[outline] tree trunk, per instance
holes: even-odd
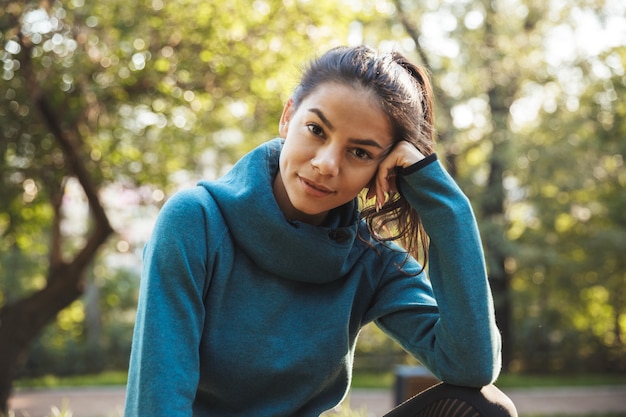
[[[54,107],[42,92],[37,82],[30,59],[31,55],[30,47],[23,45],[22,58],[22,69],[31,97],[33,107],[37,109],[49,131],[54,137],[62,150],[68,171],[67,175],[76,177],[83,189],[87,198],[94,225],[87,238],[85,246],[74,255],[70,262],[62,259],[61,250],[63,242],[60,226],[62,206],[63,185],[52,187],[49,191],[51,205],[55,213],[52,227],[47,284],[43,289],[15,302],[3,306],[0,310],[0,416],[8,415],[8,400],[12,390],[12,382],[26,359],[30,345],[46,324],[53,320],[58,313],[78,298],[84,291],[84,273],[101,247],[113,231],[98,194],[98,189],[83,161],[81,149],[82,142],[78,133],[64,130],[59,122],[61,120],[54,111]]]
[[[506,238],[507,222],[505,211],[506,196],[504,186],[504,174],[510,163],[510,152],[511,144],[509,126],[510,107],[518,89],[514,74],[507,74],[500,68],[499,73],[500,83],[493,82],[487,91],[492,121],[494,127],[491,142],[493,146],[488,162],[489,174],[485,192],[481,201],[482,215],[488,230],[483,234],[485,249],[488,258],[489,278],[493,293],[497,323],[501,332],[503,348],[502,354],[503,368],[508,369],[512,359],[512,344],[513,340],[510,284],[511,276],[506,267],[506,259],[511,256]],[[487,2],[487,15],[485,21],[485,40],[486,52],[485,65],[492,69],[501,67],[496,64],[502,60],[502,53],[495,42],[497,36],[494,21],[497,17],[494,2]]]
[[[27,357],[27,353],[31,343],[48,322],[54,319],[56,314],[80,296],[82,292],[81,285],[81,271],[73,271],[71,265],[63,265],[62,267],[50,272],[48,278],[49,285],[28,297],[3,307],[0,312],[0,415],[8,413],[8,399],[11,392],[12,382]]]
[[[85,248],[75,257],[71,263],[64,263],[50,268],[46,287],[28,297],[4,306],[0,310],[0,416],[6,415],[8,411],[8,401],[12,388],[12,382],[26,359],[31,343],[44,327],[62,310],[78,298],[84,292],[84,284],[83,277],[89,262],[84,262],[85,258],[92,259],[96,254],[98,249],[113,231],[106,222],[106,228],[98,227],[94,232]]]
[[[506,151],[509,142],[504,138],[501,142],[494,142],[493,150],[489,162],[490,172],[486,190],[480,203],[482,210],[483,226],[482,235],[487,260],[490,285],[492,289],[496,314],[496,320],[501,333],[503,349],[502,354],[503,368],[507,369],[511,362],[512,350],[512,326],[510,285],[511,277],[505,268],[506,260],[510,256],[505,238],[506,227],[505,210],[505,196],[503,184],[503,176],[505,168]],[[498,124],[497,120],[503,115],[497,113],[494,117],[494,124]]]
[[[86,281],[86,287],[84,299],[86,343],[88,366],[87,370],[91,373],[100,372],[103,366],[100,340],[102,335],[102,326],[100,304],[100,288],[93,278]]]

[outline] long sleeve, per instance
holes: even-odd
[[[484,256],[476,221],[468,199],[435,158],[430,158],[415,169],[407,170],[399,176],[399,190],[419,214],[430,239],[428,277],[424,273],[416,277],[397,277],[387,280],[379,300],[389,300],[384,310],[385,314],[377,320],[379,326],[402,344],[404,348],[415,355],[441,380],[454,384],[468,386],[482,386],[494,381],[498,376],[501,365],[501,339],[496,325],[492,297],[487,278]],[[432,294],[436,302],[429,298],[428,280],[432,286]]]
[[[144,250],[144,263],[130,364],[125,417],[164,416],[191,416],[199,379],[199,347],[205,315],[204,311],[203,296],[207,283],[207,258],[210,251],[207,233],[205,208],[198,203],[198,197],[195,193],[207,193],[199,188],[174,195],[162,209],[150,239]]]

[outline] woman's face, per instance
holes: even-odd
[[[375,96],[368,91],[337,83],[325,83],[315,89],[295,108],[291,100],[286,104],[281,118],[280,133],[285,142],[280,158],[280,169],[273,185],[274,194],[280,208],[290,220],[298,220],[313,224],[321,224],[330,210],[351,201],[368,185],[376,172],[380,162],[387,154],[393,144],[392,129],[387,117],[377,104]]]

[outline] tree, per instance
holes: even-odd
[[[626,311],[626,264],[624,259],[626,224],[626,201],[625,197],[626,171],[623,160],[626,150],[623,139],[626,132],[626,107],[617,99],[626,93],[626,47],[616,47],[595,56],[563,63],[551,69],[550,78],[541,86],[533,85],[534,94],[543,98],[538,109],[538,128],[524,146],[520,162],[534,167],[520,172],[518,188],[521,197],[512,206],[514,225],[512,235],[525,249],[517,264],[515,285],[524,296],[515,309],[517,317],[525,317],[526,325],[520,329],[517,355],[524,370],[537,371],[549,367],[553,370],[623,372],[626,368],[626,345],[624,340]]]
[[[0,100],[2,190],[0,232],[3,237],[0,274],[0,413],[6,412],[12,379],[26,358],[33,339],[55,315],[85,292],[85,274],[105,241],[113,236],[116,219],[107,217],[111,210],[101,193],[113,186],[136,190],[150,189],[139,193],[142,203],[158,205],[180,185],[196,178],[217,176],[241,153],[276,135],[280,111],[300,65],[333,44],[346,43],[351,23],[359,11],[350,6],[328,1],[313,2],[263,1],[198,2],[189,0],[180,2],[104,0],[98,3],[8,0],[0,11],[4,95]],[[66,184],[77,179],[89,202],[90,221],[81,232],[68,233],[67,205],[64,201]]]
[[[514,251],[504,237],[507,226],[505,193],[503,182],[511,164],[512,136],[509,131],[510,105],[519,93],[523,67],[516,65],[512,56],[520,57],[530,53],[533,24],[529,15],[521,17],[509,14],[498,2],[488,1],[433,4],[431,8],[418,7],[402,0],[395,0],[399,17],[416,44],[422,62],[433,72],[442,123],[438,125],[443,148],[453,174],[468,193],[475,206],[484,242],[491,286],[494,294],[497,321],[502,333],[504,347],[503,356],[505,367],[511,360],[509,347],[512,343],[511,291],[510,286],[511,276],[505,265]]]
[[[474,202],[485,241],[491,279],[495,290],[498,319],[508,341],[514,336],[507,310],[512,304],[517,342],[532,337],[554,352],[562,348],[558,341],[574,340],[572,352],[588,352],[600,346],[598,357],[623,358],[623,268],[619,234],[623,227],[623,150],[614,139],[623,137],[623,109],[613,97],[623,94],[623,47],[601,58],[611,70],[611,77],[592,77],[599,66],[578,60],[567,67],[572,72],[581,71],[586,77],[569,79],[556,75],[547,63],[546,39],[579,9],[608,19],[625,14],[623,8],[609,11],[599,2],[556,3],[527,0],[503,8],[500,2],[436,2],[419,9],[409,1],[279,1],[183,2],[103,0],[97,3],[5,0],[0,11],[0,59],[3,65],[0,105],[0,192],[0,410],[5,409],[12,378],[26,358],[33,339],[54,314],[85,292],[85,272],[98,263],[103,241],[114,239],[123,244],[125,226],[114,213],[113,203],[102,198],[103,192],[115,188],[133,191],[141,204],[158,208],[171,192],[200,178],[217,176],[245,151],[275,135],[278,117],[301,64],[329,46],[349,41],[396,48],[414,55],[432,70],[440,109],[437,118],[443,152],[450,170]],[[79,183],[89,204],[89,220],[83,227],[68,231],[67,187]],[[538,90],[549,97],[534,121],[518,121]],[[570,159],[555,150],[567,143],[575,143],[581,165],[556,164]],[[586,168],[597,174],[598,182],[579,182],[576,189],[565,180]],[[538,322],[569,329],[567,339],[547,332],[537,335]],[[584,204],[558,201],[556,189],[574,190]],[[560,101],[550,92],[579,84],[586,86]],[[583,124],[569,108],[574,97],[589,116]],[[533,359],[516,350],[516,361],[531,365]],[[545,285],[546,276],[560,277],[553,287]],[[36,306],[35,315],[17,314]],[[599,326],[593,315],[612,325]],[[538,154],[546,164],[536,168]],[[570,225],[589,216],[583,225]],[[575,287],[567,279],[576,276]]]
[[[528,345],[538,342],[537,336],[526,331],[536,324],[535,317],[561,329],[568,320],[563,315],[570,307],[577,311],[578,320],[588,322],[587,313],[576,309],[578,295],[566,280],[556,282],[550,295],[543,293],[540,298],[562,305],[559,323],[537,313],[551,314],[530,300],[536,293],[520,283],[528,277],[526,270],[540,269],[549,277],[548,270],[560,270],[564,258],[553,256],[558,250],[550,246],[559,243],[564,249],[574,241],[562,240],[536,241],[531,246],[517,234],[521,226],[517,217],[522,207],[538,205],[532,218],[543,223],[544,206],[554,205],[554,201],[542,194],[543,201],[525,200],[524,189],[559,189],[567,175],[577,178],[580,167],[561,164],[568,159],[563,153],[546,151],[545,144],[563,145],[579,126],[574,117],[570,123],[558,123],[558,133],[551,127],[557,124],[554,115],[533,113],[539,117],[525,121],[529,124],[518,130],[518,122],[534,112],[526,108],[537,100],[537,92],[546,84],[545,92],[575,90],[580,83],[600,87],[605,81],[588,78],[569,80],[552,76],[564,63],[553,66],[554,56],[567,49],[561,44],[558,51],[551,44],[566,28],[584,26],[575,19],[597,19],[607,25],[623,25],[624,9],[611,1],[561,3],[526,0],[512,3],[496,1],[463,2],[435,2],[426,6],[400,0],[395,0],[399,18],[413,38],[422,61],[432,70],[439,104],[439,116],[442,145],[453,174],[473,201],[484,242],[490,280],[494,293],[497,320],[502,332],[504,345],[503,358],[506,370],[524,369],[536,351]],[[570,62],[563,71],[587,72],[585,60]],[[546,342],[557,357],[565,346]],[[569,261],[573,270],[588,269],[591,265]],[[536,233],[554,236],[546,227],[537,227]],[[563,171],[558,176],[546,174],[557,167]],[[590,201],[598,202],[598,194],[587,194]],[[587,296],[597,301],[601,293],[595,292]],[[623,268],[615,266],[618,270],[614,275],[623,276]],[[612,323],[624,320],[621,316],[611,318]],[[527,306],[535,311],[529,319]],[[579,331],[572,331],[572,337],[580,337]],[[605,110],[602,117],[607,120],[609,112]],[[543,361],[543,371],[550,367]],[[537,162],[537,153],[543,157]]]
[[[76,110],[78,104],[73,96],[64,96],[43,86],[42,75],[33,61],[33,45],[19,28],[19,17],[22,5],[10,2],[3,17],[3,26],[16,35],[6,43],[4,60],[13,63],[3,75],[10,83],[6,96],[10,101],[2,106],[2,117],[11,120],[4,130],[2,153],[4,186],[10,193],[3,202],[7,210],[4,234],[14,239],[4,243],[13,255],[25,252],[33,247],[23,239],[22,228],[28,228],[33,211],[41,211],[40,221],[45,222],[50,243],[47,259],[45,285],[19,299],[11,299],[9,294],[0,311],[0,412],[5,413],[11,382],[24,358],[29,343],[54,316],[82,293],[83,275],[100,247],[113,231],[98,194],[99,183],[90,173],[85,160],[85,153],[79,128],[85,122],[86,114]],[[93,223],[84,237],[84,244],[74,251],[67,251],[68,243],[62,231],[62,202],[66,180],[69,175],[77,179],[87,197]],[[48,207],[30,203],[42,196],[48,200]],[[16,192],[11,182],[20,182],[24,190],[22,195]],[[69,117],[64,120],[58,115],[60,107],[68,111]],[[15,208],[21,198],[27,206],[20,210]],[[19,70],[21,77],[15,80],[12,75],[13,69]],[[32,254],[41,259],[43,252]],[[64,53],[59,53],[59,59],[65,58]]]

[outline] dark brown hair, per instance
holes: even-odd
[[[432,87],[426,70],[409,62],[403,55],[397,52],[381,53],[367,46],[339,47],[330,50],[312,62],[304,74],[292,97],[295,108],[316,88],[322,84],[332,82],[339,83],[372,92],[379,98],[379,104],[389,120],[393,130],[394,143],[404,140],[412,144],[424,155],[433,154],[435,140]],[[377,211],[373,204],[364,206],[361,215],[365,220],[373,238],[380,241],[398,240],[411,255],[418,260],[422,254],[424,268],[428,259],[428,238],[423,228],[419,215],[404,198],[397,193]]]

